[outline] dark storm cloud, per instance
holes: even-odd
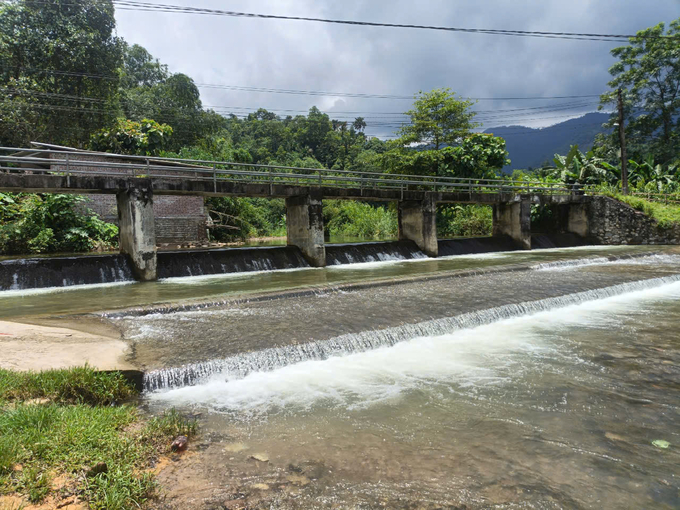
[[[542,39],[381,28],[370,28],[291,21],[262,20],[196,15],[118,11],[118,33],[131,43],[140,43],[174,71],[189,74],[196,82],[287,89],[375,93],[405,95],[446,85],[465,97],[512,97],[598,94],[605,90],[613,60],[609,53],[616,43]],[[175,0],[171,3],[218,9],[318,17],[480,28],[626,34],[680,17],[680,0],[571,0],[537,0],[521,2],[502,0],[369,0],[245,0],[225,2],[214,0]],[[392,130],[376,112],[401,112],[409,108],[410,101],[282,95],[201,88],[204,105],[217,106],[304,110],[315,105],[325,111],[357,111],[375,119],[371,133],[384,134]],[[485,127],[502,124],[548,125],[563,120],[568,116],[595,109],[595,103],[578,110],[546,112],[539,116],[487,118]],[[559,102],[480,101],[477,110],[519,108]]]

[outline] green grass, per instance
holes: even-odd
[[[139,508],[154,496],[157,486],[152,474],[146,471],[152,459],[167,451],[172,440],[178,435],[193,436],[196,432],[196,421],[184,419],[175,409],[145,422],[135,405],[109,406],[104,403],[134,393],[133,389],[116,375],[91,373],[90,368],[27,374],[4,371],[0,374],[0,399],[5,400],[0,409],[0,494],[20,494],[32,502],[40,502],[55,491],[53,480],[66,477],[71,482],[60,490],[63,497],[77,494],[94,509],[121,510]],[[106,462],[107,471],[93,476],[86,476],[88,469],[101,462]],[[25,402],[40,397],[51,398],[50,403],[30,404]],[[93,388],[81,388],[89,381],[95,383]]]
[[[103,373],[86,366],[67,370],[53,370],[38,372],[16,372],[0,369],[0,401],[26,400],[40,398],[45,398],[57,403],[80,403],[94,405],[107,405],[125,400],[134,395],[135,391],[119,373]]]
[[[625,195],[617,193],[606,193],[606,195],[616,199],[626,204],[656,220],[660,228],[666,229],[680,224],[680,205],[665,204],[648,200],[637,196]]]

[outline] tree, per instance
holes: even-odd
[[[435,150],[439,150],[442,145],[455,145],[473,129],[481,125],[472,121],[476,113],[469,110],[474,103],[468,100],[459,99],[448,87],[443,89],[435,89],[426,93],[421,91],[416,95],[413,109],[406,112],[410,119],[410,124],[402,127],[400,131],[401,137],[399,141],[403,146],[415,143],[433,143]]]
[[[165,81],[169,75],[167,65],[161,64],[159,60],[154,58],[146,49],[137,44],[130,46],[124,43],[124,61],[122,85],[126,88],[143,87],[150,87],[156,85]]]
[[[383,167],[392,173],[412,175],[436,175],[452,177],[473,178],[493,178],[498,170],[509,163],[504,139],[489,134],[477,133],[464,138],[457,147],[445,147],[439,150],[417,150],[398,147],[389,151],[382,155]]]
[[[157,155],[168,146],[170,137],[173,131],[171,127],[165,124],[160,124],[153,120],[147,119],[137,122],[125,119],[118,119],[111,127],[102,129],[91,136],[91,149],[98,151],[111,152],[118,154],[141,155],[148,155],[153,156]]]
[[[624,112],[627,120],[626,136],[629,146],[629,153],[634,159],[651,152],[659,163],[668,163],[677,157],[680,152],[680,41],[680,19],[672,22],[667,32],[663,23],[638,32],[636,37],[630,38],[629,45],[615,48],[610,53],[619,60],[609,71],[613,78],[608,85],[613,89],[601,96],[601,109],[616,102],[617,89],[621,88],[624,96]],[[614,134],[605,142],[611,146],[619,147]],[[609,123],[610,127],[617,123],[615,111]]]
[[[99,129],[118,114],[114,111],[119,79],[118,72],[122,62],[122,42],[115,34],[114,8],[111,0],[52,0],[48,2],[33,2],[29,0],[16,0],[0,6],[0,86],[3,90],[0,101],[0,140],[3,144],[26,145],[31,139],[67,145],[85,146],[93,130]]]
[[[555,154],[554,162],[557,176],[565,183],[570,184],[578,183],[581,184],[594,184],[606,181],[608,176],[608,172],[612,170],[612,165],[595,156],[592,150],[585,154],[579,150],[578,145],[573,145],[566,156]]]

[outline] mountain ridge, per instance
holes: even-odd
[[[552,161],[554,154],[566,154],[569,150],[571,145],[578,145],[581,150],[585,152],[592,147],[597,134],[607,131],[602,126],[609,118],[609,114],[596,112],[592,112],[579,117],[543,128],[534,128],[518,125],[499,126],[487,129],[483,133],[490,133],[505,139],[511,164],[503,168],[503,172],[510,172],[516,169],[540,168],[546,161]]]

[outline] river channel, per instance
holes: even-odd
[[[151,414],[173,407],[198,417],[202,433],[186,457],[160,472],[160,482],[169,490],[160,508],[405,508],[607,508],[680,508],[680,252],[676,248],[648,247],[589,247],[448,257],[434,260],[391,261],[312,269],[170,279],[151,284],[122,284],[0,293],[0,317],[33,319],[82,313],[115,327],[133,348],[133,362],[148,370],[143,405]]]

